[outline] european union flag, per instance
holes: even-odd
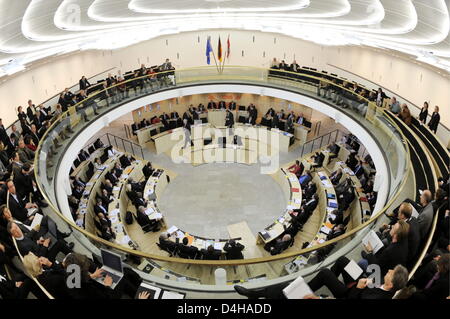
[[[210,55],[213,50],[212,49],[211,42],[211,38],[212,37],[208,36],[207,41],[206,50],[207,64],[210,65]]]

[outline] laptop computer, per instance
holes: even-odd
[[[101,250],[102,262],[103,266],[101,268],[104,272],[102,277],[96,278],[96,281],[102,284],[106,276],[110,276],[112,278],[113,282],[110,289],[114,289],[123,277],[123,267],[122,263],[121,256],[115,253],[102,249]]]

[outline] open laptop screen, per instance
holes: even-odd
[[[101,252],[103,265],[121,273],[123,272],[121,259],[120,255],[101,249]]]

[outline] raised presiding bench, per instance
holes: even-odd
[[[142,128],[136,131],[138,142],[141,147],[145,147],[151,140],[152,135],[155,135],[160,133],[160,129],[165,126],[161,123],[157,123],[151,125],[144,128]],[[156,134],[151,134],[154,133]]]
[[[291,224],[291,218],[289,211],[293,209],[299,209],[301,206],[302,194],[300,184],[297,177],[293,174],[281,168],[272,176],[282,189],[288,203],[286,210],[280,217],[262,231],[258,233],[257,244],[267,244],[281,235]]]
[[[223,249],[225,245],[230,239],[210,239],[198,236],[192,235],[182,230],[175,226],[171,226],[167,231],[168,234],[170,234],[169,240],[173,242],[180,243],[184,237],[188,237],[188,245],[195,247],[199,250],[205,249],[206,250],[209,246],[213,246],[215,250],[220,251],[222,255],[227,254]],[[237,242],[238,242],[242,239],[241,238],[231,238]]]

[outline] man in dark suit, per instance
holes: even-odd
[[[397,265],[402,265],[406,267],[408,255],[408,240],[409,226],[404,220],[400,220],[391,228],[390,234],[392,241],[388,246],[383,248],[375,254],[373,252],[373,248],[369,245],[364,248],[369,252],[362,251],[361,255],[363,259],[358,262],[359,266],[365,271],[370,264],[377,264],[380,268],[383,276],[391,269]]]
[[[34,202],[35,202],[40,206],[45,207],[49,206],[43,202],[43,198],[36,185],[33,178],[31,166],[28,164],[24,164],[20,173],[16,174],[14,177],[14,184],[21,186],[17,189],[20,198],[30,198],[30,194]]]
[[[136,214],[136,220],[139,225],[144,229],[144,227],[146,231],[153,231],[155,232],[159,230],[158,223],[159,222],[155,219],[150,219],[145,212],[146,208],[143,206],[138,206]]]
[[[111,181],[112,184],[115,185],[118,183],[118,179],[114,174],[114,173],[110,171],[105,174],[105,178]]]
[[[310,181],[307,186],[307,187],[303,189],[303,194],[305,199],[311,199],[316,192],[317,191],[317,187],[315,183],[312,181]]]
[[[342,169],[340,168],[338,168],[335,172],[331,174],[330,179],[333,185],[337,185],[341,179],[343,174]]]
[[[227,107],[231,110],[236,110],[236,102],[232,101],[228,104],[230,105]]]
[[[226,105],[224,101],[219,101],[218,106],[219,109],[225,109],[226,107]]]
[[[337,158],[338,154],[340,150],[340,146],[335,143],[332,143],[328,148],[329,153],[330,151],[329,157],[329,161],[330,161],[335,158]]]
[[[174,242],[168,239],[169,237],[168,233],[166,232],[164,232],[160,234],[159,241],[159,247],[164,250],[166,251],[172,256],[176,253],[177,249],[177,244]]]
[[[232,127],[234,124],[234,117],[230,110],[228,110],[226,111],[225,126],[229,127],[227,128],[232,128]]]
[[[305,203],[304,208],[304,212],[308,214],[312,214],[313,212],[316,208],[318,204],[319,197],[317,193],[315,193],[309,201]]]
[[[429,271],[430,272],[417,272],[415,277],[419,277],[414,280],[423,282],[423,285],[419,285],[415,284],[417,290],[412,294],[411,299],[416,300],[442,300],[448,297],[450,288],[449,272],[450,258],[450,254],[448,253],[438,255],[426,265]]]
[[[148,180],[152,174],[153,174],[154,170],[152,167],[152,166],[151,162],[147,162],[149,163],[146,163],[142,170],[143,173],[145,177],[145,180]]]
[[[278,114],[274,114],[274,115],[272,119],[271,127],[274,128],[278,128],[279,124],[279,116]]]
[[[219,260],[221,256],[221,251],[219,250],[214,249],[214,247],[215,246],[211,245],[207,247],[207,249],[201,249],[202,259],[207,260]]]
[[[412,266],[416,260],[416,256],[418,252],[420,243],[420,232],[418,223],[416,218],[412,217],[413,208],[411,204],[407,202],[403,202],[400,206],[398,213],[398,219],[407,222],[409,226],[408,239],[408,250],[407,265]],[[390,233],[391,227],[387,225],[383,225],[382,229],[381,227],[382,232],[379,236],[382,240],[385,246],[388,246],[392,239]]]
[[[97,198],[96,205],[94,207],[94,211],[96,215],[103,213],[107,218],[108,214],[108,209],[103,206],[103,203],[101,199],[99,198]]]
[[[287,234],[285,234],[281,239],[279,238],[265,245],[264,249],[268,251],[272,255],[276,255],[281,253],[286,249],[292,244],[292,239],[291,235]]]
[[[240,259],[244,259],[242,252],[244,250],[245,246],[241,244],[236,242],[235,240],[231,239],[225,244],[223,249],[226,253],[226,258],[227,260]]]
[[[428,190],[423,190],[420,196],[420,203],[422,208],[419,212],[419,216],[417,220],[418,224],[419,224],[420,234],[422,241],[426,236],[430,229],[434,215],[433,207],[432,202],[432,193]]]
[[[79,86],[80,90],[86,90],[90,85],[91,87],[91,85],[84,75],[83,75],[81,79],[79,81]]]
[[[25,203],[22,198],[18,195],[13,180],[9,180],[6,182],[9,193],[9,207],[14,218],[19,221],[25,223],[30,223],[32,219],[31,216],[28,216],[28,209],[34,209],[38,210],[38,206],[33,203]]]
[[[15,238],[21,254],[24,256],[31,252],[39,257],[43,256],[48,258],[49,260],[54,261],[58,253],[62,253],[65,255],[72,253],[73,244],[69,246],[62,240],[56,239],[56,242],[51,245],[51,241],[55,239],[47,238],[46,239],[39,237],[38,233],[34,230],[24,233],[20,227],[14,222],[9,222],[7,226],[8,233]]]
[[[137,133],[135,133],[139,130],[138,125],[139,124],[134,123],[131,125],[132,133],[133,135],[137,136]]]
[[[440,121],[439,107],[435,105],[435,109],[432,115],[428,124],[430,130],[436,134],[437,129]]]
[[[183,258],[192,259],[196,259],[197,256],[199,252],[197,248],[193,246],[190,246],[188,245],[189,241],[187,237],[184,237],[181,244],[179,244],[178,249],[178,253],[179,257]]]

